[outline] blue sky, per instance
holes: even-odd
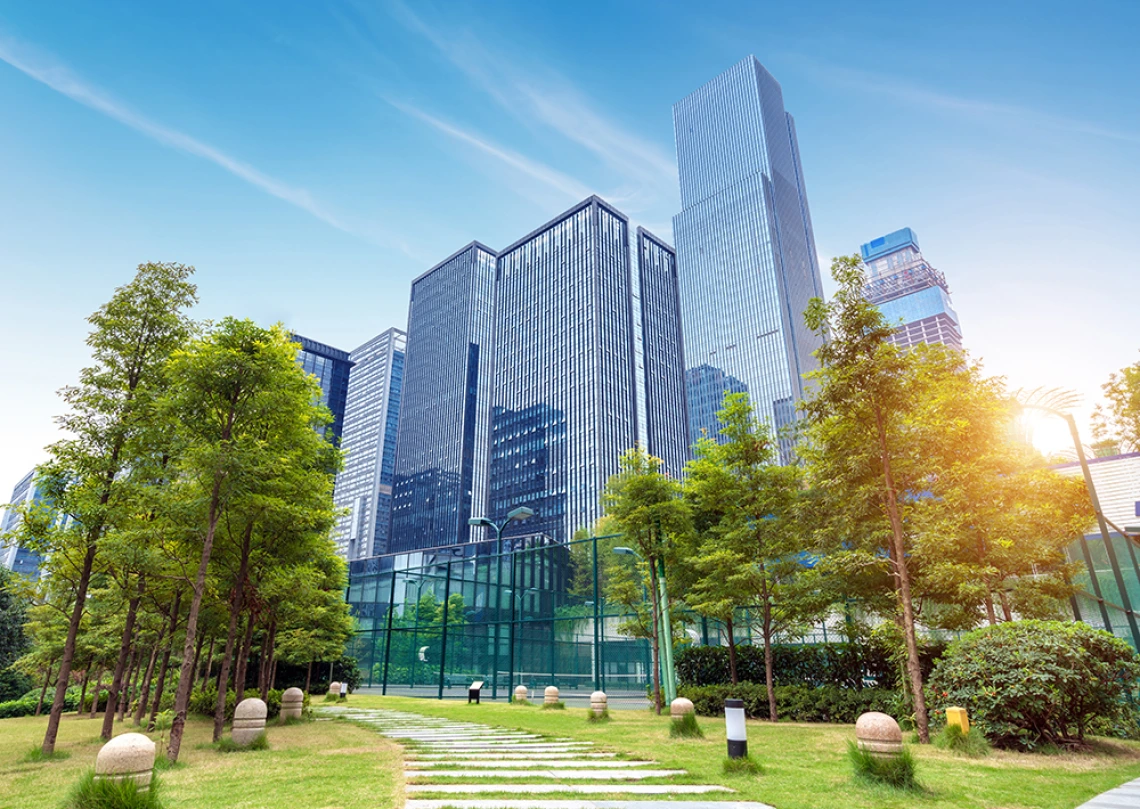
[[[970,351],[1014,386],[1077,388],[1091,407],[1108,372],[1140,359],[1135,313],[1140,294],[1140,49],[1140,2],[782,3],[352,3],[33,3],[0,0],[0,334],[7,351],[0,411],[0,499],[54,438],[55,390],[71,382],[86,358],[84,319],[144,260],[179,261],[197,266],[202,318],[234,314],[284,323],[308,336],[349,350],[388,326],[405,324],[409,280],[472,239],[502,247],[589,193],[599,193],[666,238],[678,203],[670,105],[751,52],[778,78],[797,126],[821,262],[902,225],[914,228],[929,260],[948,275]]]

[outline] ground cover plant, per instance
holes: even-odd
[[[856,777],[870,782],[883,784],[897,789],[912,790],[918,787],[916,776],[916,762],[910,749],[904,746],[898,756],[879,756],[862,749],[854,742],[848,742],[848,756],[852,764]]]
[[[675,782],[724,784],[736,791],[722,796],[702,796],[702,800],[760,801],[784,809],[913,809],[917,804],[926,809],[1071,809],[1095,795],[1140,776],[1140,743],[1098,739],[1092,749],[1049,756],[1000,750],[981,760],[928,746],[912,747],[924,792],[918,793],[864,783],[854,777],[846,746],[854,737],[854,725],[748,721],[749,748],[753,757],[763,768],[763,776],[725,775],[726,740],[723,718],[695,717],[706,737],[678,743],[670,735],[670,718],[647,711],[610,708],[611,721],[603,724],[584,723],[577,711],[554,712],[520,710],[505,703],[467,704],[463,702],[356,694],[353,705],[358,708],[388,708],[589,741],[629,758],[654,760],[663,768],[687,770],[691,775]]]

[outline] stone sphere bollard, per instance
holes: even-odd
[[[591,694],[590,701],[591,712],[595,715],[600,716],[606,712],[608,703],[607,695],[601,691],[596,691]]]
[[[673,718],[679,718],[687,714],[695,713],[695,708],[692,701],[683,697],[678,697],[671,702],[670,707],[670,716]]]
[[[95,771],[95,780],[109,780],[116,781],[133,780],[142,791],[149,790],[156,754],[155,743],[145,735],[140,733],[126,733],[115,737],[101,748],[97,756]]]
[[[515,686],[514,693],[514,701],[518,703],[526,703],[528,700],[528,688],[524,685]]]
[[[248,746],[260,735],[265,732],[266,725],[267,709],[266,703],[258,698],[250,698],[242,701],[236,706],[232,728],[232,738],[235,743],[241,746]]]
[[[281,701],[280,716],[283,721],[289,719],[298,719],[302,717],[304,695],[301,689],[292,686],[284,691]]]
[[[897,721],[890,716],[880,712],[868,712],[859,716],[856,723],[856,734],[858,747],[876,757],[891,758],[902,754],[902,733]]]
[[[549,705],[553,705],[559,703],[559,689],[555,686],[549,686],[545,688],[544,695],[544,704]]]

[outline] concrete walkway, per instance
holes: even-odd
[[[655,767],[656,762],[613,760],[614,753],[596,750],[592,743],[552,738],[510,729],[381,709],[358,709],[337,706],[317,709],[326,716],[339,715],[371,728],[405,746],[406,809],[650,809],[773,809],[763,803],[710,800],[653,800],[654,796],[695,795],[733,792],[729,788],[714,784],[684,784],[675,782],[688,771]],[[517,798],[475,798],[470,796],[493,793],[521,796]],[[606,796],[607,800],[591,800],[588,796]],[[638,783],[649,779],[658,783]]]
[[[1077,809],[1140,809],[1140,779],[1136,779],[1106,792],[1077,807]]]

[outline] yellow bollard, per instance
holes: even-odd
[[[948,726],[956,726],[960,728],[963,734],[968,734],[970,729],[969,721],[966,709],[958,707],[950,707],[946,709],[947,722]]]

